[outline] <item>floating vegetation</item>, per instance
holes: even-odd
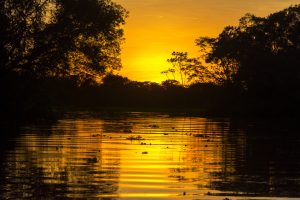
[[[126,138],[128,140],[145,140],[143,137],[139,136],[131,136]]]
[[[195,134],[192,136],[196,137],[203,138],[208,138],[210,136],[203,134]]]

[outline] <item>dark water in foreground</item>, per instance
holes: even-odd
[[[148,199],[223,199],[227,197],[231,199],[286,199],[300,197],[300,132],[296,122],[259,122],[251,121],[241,124],[225,119],[212,119],[182,116],[172,116],[155,113],[125,113],[117,115],[102,117],[92,117],[82,115],[63,119],[52,125],[41,125],[22,127],[17,136],[12,138],[7,142],[1,142],[0,187],[1,199]]]

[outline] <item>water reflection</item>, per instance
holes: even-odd
[[[213,181],[213,187],[221,191],[234,191],[238,194],[245,194],[255,196],[259,195],[262,196],[300,197],[300,191],[300,138],[296,121],[274,120],[259,122],[248,122],[247,127],[243,126],[244,134],[232,133],[236,126],[231,127],[227,137],[223,137],[226,141],[227,147],[225,148],[227,152],[224,154],[224,158],[231,156],[226,160],[225,164],[229,166],[234,166],[235,171],[225,171],[220,174],[216,174],[217,177],[222,177],[221,181]]]
[[[219,195],[248,196],[300,196],[300,145],[299,135],[293,134],[263,134],[266,130],[255,124],[247,124],[246,128],[242,128],[227,120],[216,120],[193,117],[172,117],[155,113],[130,113],[116,117],[93,118],[89,117],[65,119],[51,126],[36,126],[24,127],[20,132],[20,136],[12,139],[13,147],[2,151],[0,178],[1,184],[0,189],[3,199],[89,199],[93,198],[100,199],[142,199],[147,198],[168,199],[190,199],[213,198]],[[285,127],[287,133],[292,131]]]

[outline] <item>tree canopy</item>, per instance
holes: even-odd
[[[117,69],[121,68],[120,57],[120,44],[123,39],[123,31],[121,26],[124,22],[127,15],[127,11],[119,5],[114,3],[109,0],[24,0],[20,1],[10,0],[0,1],[0,22],[1,26],[0,35],[0,75],[13,72],[20,74],[29,74],[37,77],[52,76],[76,76],[82,79],[99,76]]]
[[[249,91],[267,90],[283,88],[290,88],[300,84],[300,69],[299,71],[300,62],[299,58],[300,52],[300,5],[296,5],[272,14],[264,18],[255,16],[251,14],[247,14],[241,18],[238,26],[227,26],[218,37],[214,38],[203,37],[199,38],[196,42],[203,52],[203,56],[206,63],[213,67],[217,83],[221,81],[224,84],[238,85],[241,89]]]
[[[300,81],[300,59],[298,58],[300,54],[300,5],[296,5],[272,14],[266,17],[258,17],[251,14],[247,14],[239,20],[239,26],[228,26],[216,37],[201,37],[196,40],[196,44],[200,49],[201,54],[199,58],[189,58],[187,52],[173,52],[171,58],[167,60],[173,65],[171,69],[161,72],[167,75],[177,71],[181,76],[181,82],[193,81],[200,83],[213,83],[220,86],[233,87],[238,88],[243,91],[257,92],[260,91],[264,92],[267,90],[289,89],[299,85]]]

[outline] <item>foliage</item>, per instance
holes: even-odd
[[[270,15],[264,18],[248,14],[241,18],[238,26],[227,26],[216,38],[206,37],[201,37],[195,41],[200,50],[201,54],[199,58],[189,58],[187,52],[173,52],[171,58],[167,60],[172,64],[172,68],[161,72],[167,75],[167,79],[170,79],[170,73],[175,81],[175,74],[179,74],[182,86],[193,83],[211,83],[228,88],[234,88],[239,91],[256,94],[271,91],[274,93],[282,92],[288,87],[290,91],[300,83],[300,72],[299,68],[300,64],[298,57],[300,49],[300,5],[296,5]]]
[[[176,80],[173,80],[169,79],[167,80],[166,80],[161,83],[162,87],[166,89],[170,88],[174,87],[172,88],[179,87],[180,87],[180,82]]]
[[[2,76],[8,73],[14,72],[22,75],[31,75],[39,77],[52,76],[60,76],[64,77],[72,75],[82,79],[103,74],[107,71],[112,71],[121,67],[119,55],[120,51],[120,42],[122,41],[123,33],[121,26],[124,22],[127,12],[120,6],[108,0],[24,0],[20,1],[10,0],[0,1],[0,22],[1,26],[0,35],[0,51],[1,55],[0,64],[0,73]]]
[[[125,77],[114,75],[113,71],[120,68],[120,44],[123,35],[121,27],[127,14],[123,8],[107,0],[27,0],[21,1],[7,0],[0,2],[0,23],[2,27],[0,31],[0,88],[4,97],[0,102],[0,107],[3,118],[7,118],[7,112],[14,120],[17,112],[27,118],[30,114],[39,118],[48,117],[54,107],[58,108],[72,106],[76,108],[117,107],[166,108],[174,109],[187,108],[209,114],[240,115],[264,115],[274,116],[281,115],[298,116],[300,111],[299,103],[300,99],[300,58],[300,5],[293,6],[263,18],[248,14],[241,18],[238,26],[231,26],[225,27],[221,34],[215,38],[201,37],[195,42],[200,48],[201,56],[197,58],[190,58],[186,52],[174,52],[169,60],[171,68],[163,72],[169,78],[160,85],[156,83],[132,81]],[[97,84],[94,78],[98,75],[104,77],[101,85]]]
[[[234,85],[242,90],[254,93],[275,90],[278,92],[284,88],[290,90],[300,83],[300,72],[299,68],[300,64],[298,57],[300,49],[300,5],[296,5],[270,15],[265,18],[258,17],[248,14],[241,18],[238,26],[227,26],[218,37],[214,38],[201,37],[196,42],[200,48],[204,56],[205,61],[215,70],[215,81],[225,85]]]
[[[172,68],[162,72],[167,75],[168,80],[162,84],[167,85],[176,86],[176,83],[172,83],[169,74],[173,75],[173,80],[176,80],[175,75],[176,73],[180,75],[181,85],[192,90],[192,96],[200,96],[193,93],[199,89],[198,93],[207,94],[202,97],[209,99],[211,103],[217,98],[222,97],[223,103],[219,101],[213,102],[214,107],[223,110],[231,110],[232,113],[255,114],[275,115],[274,113],[283,113],[287,116],[300,111],[299,100],[300,102],[300,61],[299,57],[300,53],[300,5],[295,5],[265,17],[257,17],[251,14],[247,14],[241,18],[237,26],[227,26],[223,30],[217,37],[201,37],[195,41],[201,53],[199,58],[189,58],[187,52],[173,52],[171,58],[167,60],[172,64]],[[216,96],[215,92],[221,94]],[[224,106],[218,108],[219,104]]]
[[[180,75],[179,76],[179,80],[182,86],[186,86],[189,83],[193,81],[193,79],[197,79],[198,80],[204,77],[196,76],[197,73],[197,75],[201,74],[198,72],[203,72],[205,69],[202,65],[198,58],[189,58],[187,52],[173,52],[172,54],[172,58],[168,59],[167,61],[173,66],[167,70],[161,72],[162,74],[166,74],[168,80],[170,80],[168,74],[172,74],[173,80],[176,80],[176,74]]]

